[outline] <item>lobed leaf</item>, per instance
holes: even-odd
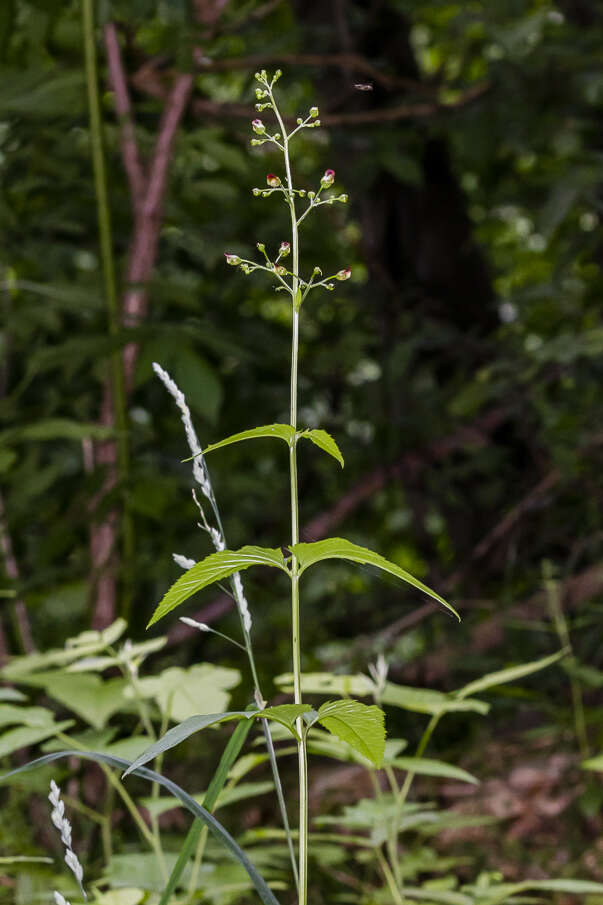
[[[147,626],[150,627],[195,593],[207,586],[253,565],[262,565],[274,567],[287,571],[283,554],[280,548],[266,548],[254,546],[245,546],[235,551],[225,550],[211,554],[184,573],[171,587],[160,602]]]
[[[325,540],[309,543],[299,543],[291,546],[291,550],[298,560],[300,567],[300,574],[313,564],[326,559],[343,559],[373,566],[391,574],[421,591],[440,603],[460,620],[460,616],[454,608],[438,594],[406,571],[377,553],[368,549],[341,538],[330,538]]]

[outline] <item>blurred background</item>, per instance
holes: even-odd
[[[504,821],[494,830],[465,831],[450,844],[475,846],[479,862],[517,877],[526,865],[603,880],[600,774],[580,772],[580,760],[600,753],[603,733],[602,319],[603,9],[596,0],[456,2],[429,0],[99,0],[95,11],[103,147],[90,126],[80,0],[3,0],[0,10],[0,541],[3,562],[0,646],[2,658],[61,645],[72,634],[125,617],[131,638],[140,639],[158,600],[180,573],[171,553],[198,559],[212,550],[191,498],[191,472],[179,414],[151,369],[153,360],[168,369],[186,394],[203,446],[241,429],[288,420],[289,307],[263,274],[246,277],[223,263],[225,250],[253,259],[258,240],[273,248],[289,237],[287,211],[276,199],[255,198],[251,190],[282,165],[267,147],[250,148],[256,69],[282,69],[281,106],[291,118],[317,104],[323,128],[303,132],[293,149],[297,184],[310,190],[329,167],[350,203],[324,208],[303,223],[302,258],[305,271],[352,268],[352,278],[330,293],[313,293],[302,310],[300,422],[332,432],[345,456],[345,470],[313,447],[302,448],[300,479],[302,534],[306,541],[338,534],[377,550],[443,593],[463,615],[461,626],[416,593],[337,561],[314,570],[304,583],[303,669],[356,674],[383,653],[394,682],[449,691],[490,670],[548,655],[571,642],[573,654],[565,663],[493,695],[489,719],[458,713],[440,731],[435,753],[480,774],[483,786],[462,795],[467,814],[478,807]],[[288,462],[281,446],[265,440],[221,450],[208,459],[230,546],[288,543]],[[287,591],[261,570],[246,580],[260,674],[273,695],[272,676],[290,669]],[[216,637],[193,635],[171,616],[157,666],[211,661],[244,668],[244,658]],[[230,599],[213,588],[181,610],[231,634],[238,630]],[[388,718],[389,732],[417,742],[420,720],[398,711]],[[104,153],[108,205],[92,163]],[[447,804],[458,805],[458,787],[449,788]],[[250,697],[245,680],[238,704]]]

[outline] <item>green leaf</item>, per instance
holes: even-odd
[[[298,559],[300,567],[300,574],[312,564],[327,559],[339,558],[374,566],[391,574],[421,591],[437,601],[454,614],[460,621],[460,617],[454,608],[434,591],[397,565],[389,561],[379,554],[341,538],[330,538],[325,540],[309,543],[299,543],[291,546],[291,550]]]
[[[372,762],[375,766],[380,767],[383,759],[385,748],[385,736],[384,713],[380,708],[374,705],[365,705],[356,701],[346,700],[324,703],[319,709],[317,719],[321,725],[338,738],[346,742],[353,748]]]
[[[209,555],[182,575],[164,596],[148,624],[147,628],[154,624],[191,596],[203,588],[235,573],[246,569],[253,565],[262,565],[274,567],[287,571],[283,554],[280,548],[265,548],[254,546],[245,546],[235,551],[225,550]]]
[[[20,707],[8,704],[4,704],[0,706],[0,727],[10,725],[21,725],[33,727],[41,727],[54,723],[54,716],[52,712],[42,707]]]
[[[468,887],[475,894],[480,905],[497,905],[520,893],[539,890],[553,892],[559,892],[580,895],[599,894],[603,893],[603,884],[591,881],[558,879],[548,880],[528,880],[515,883],[502,884],[483,888],[476,886]]]
[[[96,674],[83,674],[77,678],[65,671],[39,673],[21,679],[26,683],[43,688],[46,694],[58,701],[78,715],[86,722],[98,729],[103,728],[110,717],[124,706],[124,690],[129,684],[125,679],[117,679],[104,680]]]
[[[585,769],[599,771],[603,771],[603,753],[585,760],[581,763],[581,767]]]
[[[473,698],[469,699],[460,698],[434,690],[405,686],[387,682],[381,696],[381,703],[399,707],[409,711],[433,715],[449,712],[462,712],[469,711],[486,715],[490,709],[488,704]]]
[[[156,783],[164,788],[181,802],[194,816],[199,818],[240,863],[249,876],[264,905],[279,905],[278,901],[262,877],[240,847],[225,829],[204,807],[200,805],[178,785],[155,771],[145,768],[138,768],[137,773],[140,777]],[[62,758],[75,757],[100,763],[123,770],[131,765],[124,759],[92,752],[84,752],[76,750],[66,750],[46,755],[12,771],[0,778],[3,781],[13,776],[53,762]]]
[[[71,720],[67,720],[59,723],[52,723],[37,727],[22,726],[18,728],[7,731],[0,736],[0,757],[6,756],[22,748],[34,745],[51,737],[71,727],[75,723]]]
[[[205,454],[217,449],[249,439],[273,437],[283,440],[289,445],[295,435],[295,430],[291,425],[276,423],[258,427],[231,435],[223,440],[209,446],[202,452]]]
[[[306,438],[310,440],[317,446],[337,460],[343,469],[344,465],[344,460],[341,452],[336,442],[330,434],[324,430],[320,429],[315,429],[311,430],[305,430],[297,435],[301,438]]]
[[[224,722],[235,720],[242,720],[251,718],[254,714],[253,712],[234,711],[230,712],[209,714],[192,716],[166,732],[161,738],[151,745],[128,766],[122,777],[123,778],[135,771],[140,767],[184,741],[193,734],[213,725]]]
[[[228,779],[229,773],[239,754],[246,738],[251,728],[251,721],[243,721],[237,725],[223,753],[218,767],[213,776],[204,798],[202,806],[211,812],[214,808],[219,795]],[[195,819],[189,830],[161,897],[159,905],[168,905],[177,887],[183,872],[197,846],[203,825],[201,820]]]
[[[392,766],[415,774],[431,776],[462,781],[474,784],[479,784],[479,780],[471,774],[463,769],[438,760],[420,757],[403,757],[395,757],[391,762]]]
[[[374,696],[374,684],[370,678],[363,674],[338,675],[332,673],[318,672],[316,673],[303,673],[301,679],[302,692],[309,694],[320,694],[329,695],[336,694],[348,697],[355,697]],[[293,673],[288,673],[277,676],[274,680],[275,684],[288,693],[293,693]]]
[[[295,722],[302,714],[312,709],[307,705],[281,705],[263,710],[245,711],[233,711],[209,714],[198,714],[190,717],[171,729],[135,759],[126,772],[124,776],[182,742],[195,733],[215,724],[229,721],[259,718],[275,720],[295,735]]]
[[[514,681],[541,670],[557,662],[568,652],[564,649],[554,654],[538,660],[511,667],[488,674],[468,684],[455,692],[455,696],[461,700],[473,694],[478,693],[499,685]]]
[[[139,679],[138,692],[145,698],[153,699],[157,704],[162,714],[170,720],[179,722],[203,713],[222,713],[228,710],[231,696],[229,691],[240,682],[241,674],[238,670],[209,663],[201,663],[186,669],[171,667],[156,676]],[[130,687],[124,692],[127,698],[134,700],[134,690]]]

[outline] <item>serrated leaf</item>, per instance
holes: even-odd
[[[299,543],[291,546],[291,550],[298,560],[300,567],[300,574],[313,564],[326,559],[343,559],[373,566],[391,574],[426,594],[437,601],[454,614],[460,622],[460,617],[454,608],[438,594],[406,571],[377,553],[368,549],[341,538],[330,538],[325,540],[309,543]]]
[[[211,554],[184,573],[166,593],[149,622],[147,628],[154,624],[191,596],[208,585],[255,565],[271,566],[287,571],[283,554],[280,548],[265,548],[254,546],[245,546],[235,551],[226,550]]]
[[[249,439],[273,437],[283,440],[289,445],[295,435],[295,430],[291,425],[277,423],[273,424],[261,426],[234,434],[214,444],[209,445],[203,452],[205,454],[220,448]]]
[[[455,692],[455,697],[461,700],[471,695],[505,683],[512,682],[543,669],[559,661],[568,651],[562,650],[554,654],[538,660],[521,664],[491,673],[473,681]]]
[[[338,461],[342,468],[344,467],[344,461],[343,456],[334,438],[326,431],[322,429],[314,429],[312,430],[304,430],[298,436],[301,438],[307,438],[322,450],[326,452]]]
[[[295,724],[298,718],[304,714],[312,711],[311,706],[302,704],[284,704],[271,707],[265,709],[256,715],[259,717],[272,720],[280,724],[289,730],[292,734],[296,734]]]
[[[338,738],[346,742],[353,748],[372,762],[375,766],[380,767],[383,759],[385,748],[385,736],[384,713],[377,705],[365,705],[356,701],[346,700],[324,703],[318,710],[317,721],[326,729]]]
[[[451,779],[474,784],[479,784],[479,780],[471,774],[463,769],[435,759],[419,757],[403,757],[396,757],[391,761],[391,765],[399,769],[416,774]]]

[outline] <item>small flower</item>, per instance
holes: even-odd
[[[264,125],[261,119],[257,118],[252,121],[252,126],[253,130],[256,134],[260,135],[264,134],[266,130]]]
[[[290,243],[286,241],[282,241],[279,247],[279,254],[282,258],[290,254]]]
[[[64,860],[73,873],[79,885],[81,886],[83,878],[83,869],[75,853],[71,849],[67,849]]]
[[[212,632],[211,628],[207,624],[199,622],[191,618],[187,617],[180,617],[180,621],[189,626],[197,629],[202,632]]]
[[[321,178],[321,185],[323,188],[327,188],[331,186],[335,179],[335,171],[332,169],[327,169]]]
[[[275,271],[278,275],[282,276],[286,275],[287,271],[285,267],[282,265],[278,265],[274,267]]]
[[[349,267],[339,271],[336,275],[336,279],[340,281],[345,281],[351,277],[351,268]]]
[[[319,113],[319,111],[318,107],[314,106],[310,108],[309,115],[313,118],[314,118],[318,117]]]
[[[266,178],[267,184],[272,188],[276,188],[281,186],[281,181],[279,177],[275,174],[269,173]]]
[[[241,263],[241,259],[238,255],[229,253],[225,253],[226,263],[232,266],[237,266]]]
[[[344,193],[338,196],[337,200],[343,203],[347,203],[348,199],[348,195]]]

